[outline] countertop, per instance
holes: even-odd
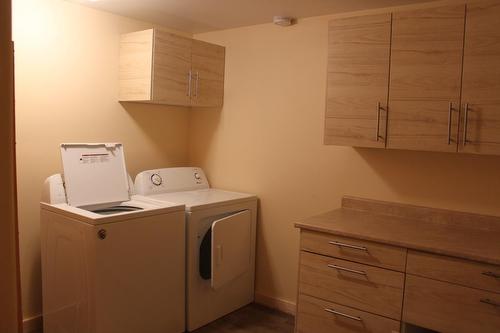
[[[400,211],[405,209],[405,205],[395,204],[396,208],[387,209],[387,205],[393,204],[363,199],[349,198],[344,198],[343,207],[326,213],[301,220],[294,225],[298,228],[344,236],[433,253],[468,259],[491,264],[500,265],[500,218],[477,215],[476,220],[474,214],[440,210],[436,210],[434,218],[432,208],[412,206],[408,206],[412,214],[386,214],[386,212]],[[460,214],[462,219],[464,215],[470,223],[452,223],[454,218],[442,218],[449,212],[450,216]],[[368,202],[370,206],[366,209],[361,209],[360,203]],[[344,206],[354,206],[355,208]],[[373,209],[374,205],[378,208]]]

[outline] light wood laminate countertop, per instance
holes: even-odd
[[[500,217],[482,215],[438,209],[349,197],[344,197],[341,208],[322,214],[301,220],[294,225],[298,228],[382,243],[438,254],[463,258],[493,264],[500,265]]]

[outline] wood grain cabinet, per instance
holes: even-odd
[[[457,144],[459,117],[463,43],[464,39],[465,5],[457,5],[394,13],[392,24],[391,69],[387,148],[453,152],[457,151]]]
[[[296,332],[301,333],[342,332],[396,333],[400,331],[400,322],[411,324],[445,333],[467,333],[472,332],[495,333],[500,331],[500,266],[402,248],[386,244],[372,242],[301,229],[301,242]],[[405,265],[401,266],[387,263],[401,262]],[[366,256],[373,256],[368,265]],[[403,269],[400,273],[391,269]]]
[[[404,273],[384,268],[389,267],[403,271],[406,260],[406,250],[393,246],[305,230],[301,230],[301,244],[296,332],[302,333],[339,332],[399,333],[402,308],[404,281]]]
[[[468,153],[489,154],[500,154],[500,19],[500,1],[482,0],[484,1],[467,3],[467,19],[465,27],[465,39],[462,92],[462,126],[460,126],[460,140],[459,151]]]
[[[327,94],[325,126],[325,144],[346,145],[364,147],[486,154],[500,154],[500,42],[500,0],[479,0],[455,5],[423,7],[415,10],[402,10],[392,13],[369,16],[335,19],[330,22]]]
[[[391,19],[391,13],[385,14],[332,20],[329,24],[329,44],[325,130],[325,143],[366,147],[385,148],[385,121],[388,92]]]
[[[500,333],[500,218],[438,209],[355,198],[343,198],[342,208],[306,219],[295,224],[300,229],[299,276],[297,300],[296,333],[340,332],[345,333],[412,333],[421,328],[443,333]]]
[[[222,106],[224,93],[224,80],[225,48],[220,46],[180,36],[158,29],[151,29],[143,31],[135,32],[122,35],[120,43],[120,56],[119,101],[126,101],[186,106],[217,107]]]

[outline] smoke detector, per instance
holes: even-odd
[[[295,19],[291,17],[283,16],[274,16],[273,19],[273,23],[277,25],[285,27],[293,25],[295,23]]]

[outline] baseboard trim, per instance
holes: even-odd
[[[290,301],[268,296],[260,293],[255,293],[255,302],[262,305],[272,308],[285,313],[295,316],[296,312],[296,304]],[[23,333],[41,333],[43,329],[43,324],[42,315],[32,317],[23,319]]]
[[[23,319],[23,333],[41,333],[43,329],[43,322],[42,317],[43,316],[40,315],[29,318],[27,318]]]
[[[286,300],[265,295],[259,293],[255,293],[255,302],[257,303],[277,310],[295,316],[296,312],[296,303]]]

